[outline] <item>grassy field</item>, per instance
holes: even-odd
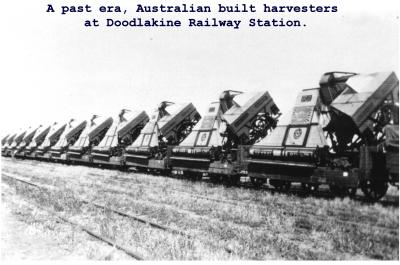
[[[274,194],[269,191],[224,186],[144,174],[130,173],[79,166],[70,166],[32,161],[3,159],[3,171],[27,178],[34,182],[59,187],[53,191],[42,190],[2,178],[4,186],[8,188],[10,194],[1,196],[27,202],[33,202],[47,208],[64,214],[73,220],[121,243],[140,253],[144,258],[157,260],[192,259],[224,260],[229,259],[316,259],[320,260],[345,259],[399,259],[398,219],[398,189],[389,190],[389,199],[397,199],[397,206],[384,206],[380,203],[368,204],[356,200],[336,198],[301,197],[291,194]],[[155,229],[149,226],[114,214],[80,202],[82,198],[109,206],[190,233],[190,238]],[[87,255],[93,259],[103,259],[102,255]]]

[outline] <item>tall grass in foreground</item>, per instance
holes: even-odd
[[[32,189],[22,190],[19,194],[60,211],[67,213],[81,222],[92,226],[102,233],[135,247],[146,257],[154,259],[338,259],[398,259],[398,234],[382,230],[362,226],[337,223],[336,218],[389,227],[398,227],[398,207],[385,207],[379,204],[367,204],[346,198],[329,199],[309,197],[303,198],[296,196],[265,191],[209,185],[208,183],[194,182],[150,175],[127,173],[83,167],[52,165],[41,168],[40,164],[33,166],[28,163],[15,166],[8,163],[4,170],[18,174],[25,171],[35,181],[60,187],[63,191],[59,194],[47,194]],[[193,240],[172,235],[125,219],[81,204],[75,199],[77,195],[129,212],[187,231],[195,236]],[[189,194],[205,196],[223,201],[228,200],[239,203],[233,204],[203,199]],[[322,221],[314,218],[312,214],[335,217]],[[311,213],[302,217],[301,213]]]

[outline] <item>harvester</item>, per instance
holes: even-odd
[[[71,119],[66,126],[64,131],[59,138],[59,140],[52,146],[51,146],[49,150],[42,155],[43,158],[52,160],[59,161],[65,160],[65,155],[68,148],[74,144],[78,139],[85,128],[88,122],[86,120],[78,121]]]
[[[192,103],[175,103],[162,101],[151,116],[149,121],[142,130],[138,138],[131,145],[127,147],[124,155],[125,165],[140,170],[148,170],[162,172],[170,170],[169,157],[172,147],[177,145],[182,142],[191,131],[194,126],[199,120],[200,116],[196,109]]]
[[[102,140],[111,126],[113,122],[112,117],[102,117],[94,114],[87,124],[86,127],[77,140],[74,144],[69,147],[66,153],[62,155],[62,159],[63,159],[77,163],[88,163],[92,162],[92,157],[91,152],[93,147],[97,146]]]
[[[2,141],[2,156],[8,156],[8,150],[10,149],[11,145],[15,138],[18,134],[19,133],[17,133],[9,135],[4,143]]]
[[[8,145],[4,147],[4,156],[12,156],[13,152],[22,141],[24,138],[27,132],[31,130],[31,127],[27,128],[29,129],[20,129],[20,130],[15,136],[12,140],[10,138]]]
[[[280,115],[279,110],[272,98],[267,91],[243,94],[238,91],[227,90],[221,94],[218,102],[212,102],[209,106],[206,114],[196,126],[188,137],[178,146],[173,148],[171,157],[172,169],[172,173],[195,179],[200,179],[204,176],[208,176],[215,181],[222,181],[235,184],[240,180],[240,176],[245,172],[247,166],[243,162],[243,157],[247,149],[239,147],[243,145],[251,145],[266,135],[276,126],[278,118]],[[243,98],[247,99],[242,105],[233,99],[239,94]]]
[[[55,145],[59,140],[61,136],[65,130],[67,126],[67,123],[59,123],[55,122],[51,127],[46,137],[43,142],[39,145],[39,143],[33,155],[33,156],[39,158],[45,158],[45,154],[49,151],[51,147]]]
[[[122,109],[118,116],[113,118],[113,123],[100,143],[92,149],[93,162],[97,164],[115,165],[119,166],[124,164],[123,159],[123,155],[126,147],[132,144],[137,138],[143,128],[149,120],[149,118],[145,111],[138,112],[125,109]]]
[[[41,126],[36,132],[32,140],[23,152],[23,156],[29,158],[29,157],[34,158],[35,156],[35,152],[39,146],[43,143],[51,128],[51,126],[45,127]]]
[[[304,89],[298,94],[290,122],[286,125],[280,125],[269,135],[249,149],[248,168],[248,176],[260,183],[264,183],[268,178],[269,184],[280,190],[288,190],[293,182],[300,183],[307,192],[315,192],[321,184],[327,184],[333,193],[344,195],[354,195],[359,186],[368,198],[376,200],[385,195],[389,184],[398,185],[398,80],[394,72],[390,72],[367,74],[359,74],[343,72],[330,72],[324,74],[320,81],[320,87],[311,89]]]
[[[22,140],[18,145],[12,146],[13,150],[12,151],[12,156],[19,157],[24,157],[24,152],[34,138],[35,135],[38,130],[42,128],[42,124],[37,127],[29,128]],[[15,141],[13,144],[14,144],[17,142]]]
[[[2,138],[1,143],[2,146],[4,146],[7,141],[7,139],[12,135],[9,134],[7,135],[6,136]]]

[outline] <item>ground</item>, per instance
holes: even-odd
[[[52,216],[41,210],[35,207],[29,207],[19,196],[8,193],[7,187],[3,186],[2,189],[1,220],[1,259],[4,260],[71,260],[94,259],[104,260],[111,259],[130,259],[126,254],[112,247],[91,238],[85,234],[78,231],[73,227],[67,224],[60,222]]]
[[[33,161],[2,158],[2,259],[20,258],[25,259],[127,259],[132,258],[123,252],[98,240],[60,220],[49,212],[56,212],[128,248],[146,259],[157,260],[174,260],[289,259],[320,259],[378,259],[399,260],[398,218],[398,189],[392,188],[382,202],[367,203],[361,199],[337,198],[322,196],[303,196],[293,193],[275,193],[270,190],[258,190],[242,187],[231,187],[146,174]],[[187,235],[178,235],[117,214],[110,210],[101,209],[85,201],[103,205],[182,232]],[[6,177],[10,175],[39,184],[41,188],[33,187]]]

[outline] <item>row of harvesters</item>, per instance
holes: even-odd
[[[67,122],[30,128],[2,138],[2,155],[62,162],[131,168],[138,170],[162,172],[193,179],[207,177],[213,181],[228,183],[232,185],[238,184],[243,176],[249,177],[252,183],[258,187],[267,183],[279,190],[289,190],[292,183],[301,183],[302,188],[309,192],[317,190],[320,185],[327,185],[334,194],[353,195],[359,187],[368,198],[376,200],[385,195],[389,184],[398,186],[398,108],[399,82],[394,72],[359,74],[343,72],[330,72],[323,75],[318,88],[304,89],[297,96],[290,120],[287,124],[279,124],[280,111],[267,91],[247,93],[229,90],[222,92],[218,101],[211,102],[202,118],[192,103],[161,102],[149,117],[144,110],[137,112],[124,109],[114,117],[101,117],[94,115],[88,120],[71,120]]]

